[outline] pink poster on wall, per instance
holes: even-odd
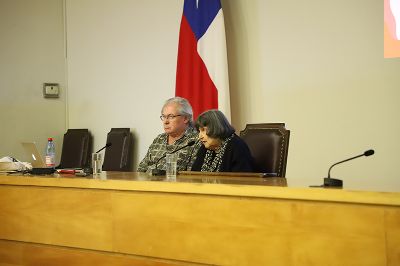
[[[387,58],[400,57],[400,0],[384,0],[384,57]]]

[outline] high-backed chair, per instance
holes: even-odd
[[[289,143],[290,131],[286,129],[284,123],[264,123],[262,124],[247,124],[245,129],[239,133],[241,137],[247,144],[255,161],[255,169],[257,172],[270,173],[276,173],[278,177],[285,177]]]
[[[130,171],[130,162],[131,146],[131,142],[132,136],[131,138],[130,128],[112,128],[110,132],[107,135],[107,143],[111,143],[111,146],[107,147],[105,151],[104,160],[102,170],[107,171]]]
[[[89,129],[68,129],[64,135],[62,149],[61,159],[60,164],[57,168],[81,168],[90,167],[91,145],[92,138],[88,130]]]

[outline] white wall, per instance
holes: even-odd
[[[342,1],[319,1],[315,0],[297,1],[261,0],[257,1],[229,0],[223,2],[228,32],[230,73],[233,114],[233,122],[240,130],[246,123],[267,122],[286,122],[291,134],[287,172],[288,182],[294,184],[306,182],[310,184],[320,184],[331,164],[362,153],[371,147],[377,152],[374,156],[343,164],[332,169],[331,176],[343,179],[345,184],[356,187],[362,184],[364,188],[381,187],[389,191],[399,189],[400,180],[397,168],[400,146],[400,106],[397,101],[400,97],[400,59],[383,59],[383,1],[368,0]]]
[[[48,137],[55,138],[57,152],[57,162],[59,160],[63,135],[65,131],[65,75],[64,42],[63,0],[34,0],[30,1],[0,0],[0,128],[0,157],[10,155],[24,161],[28,159],[20,144],[21,141],[36,141],[40,150],[44,153],[44,149]],[[59,83],[61,87],[61,95],[59,99],[43,99],[42,88],[44,82]]]
[[[94,151],[106,143],[107,132],[114,127],[131,127],[134,137],[134,169],[139,161],[144,155],[153,138],[162,131],[162,125],[159,118],[161,106],[166,99],[174,96],[177,48],[182,2],[160,0],[154,1],[125,1],[67,0],[66,10],[67,16],[67,32],[69,104],[69,128],[89,128],[94,136]]]
[[[374,147],[376,155],[339,166],[332,171],[333,176],[343,178],[346,184],[364,183],[364,187],[371,188],[378,185],[386,190],[392,190],[400,185],[396,169],[396,152],[400,147],[400,142],[396,136],[400,134],[399,108],[395,101],[399,98],[400,66],[398,59],[388,60],[383,59],[382,35],[382,4],[378,1],[339,1],[327,3],[314,0],[285,2],[274,0],[231,0],[223,2],[226,21],[231,89],[232,121],[237,130],[243,129],[246,123],[285,121],[291,132],[287,176],[291,184],[320,184],[331,164]],[[68,47],[69,115],[70,127],[90,127],[95,135],[95,148],[105,143],[106,132],[112,127],[127,126],[132,128],[137,140],[135,155],[141,159],[152,139],[161,129],[158,119],[161,104],[167,98],[173,96],[179,23],[181,15],[183,1],[121,1],[67,0]]]
[[[331,164],[371,148],[376,149],[376,155],[346,163],[333,169],[332,176],[344,179],[345,185],[363,184],[364,188],[381,188],[388,191],[396,190],[400,185],[397,170],[400,131],[399,108],[400,59],[383,59],[383,6],[381,1],[366,0],[322,2],[314,0],[296,1],[260,0],[222,0],[226,21],[230,74],[232,121],[237,130],[243,129],[246,123],[285,121],[291,133],[287,174],[289,184],[320,184]],[[183,0],[153,0],[149,1],[131,0],[104,1],[86,0],[66,0],[66,16],[68,63],[68,128],[89,128],[94,136],[94,148],[104,145],[107,133],[111,127],[131,127],[135,137],[135,164],[142,158],[152,140],[162,129],[158,118],[163,101],[174,94],[176,60],[179,24],[182,12]],[[58,41],[56,46],[41,41],[49,30],[62,41],[62,3],[54,1],[0,1],[2,38],[10,41],[0,42],[1,122],[8,129],[0,131],[2,150],[9,152],[13,147],[8,143],[14,133],[46,137],[50,129],[60,128],[59,132],[65,132],[61,125],[49,127],[42,120],[41,127],[36,127],[30,115],[29,127],[9,120],[4,114],[13,115],[18,106],[26,105],[26,96],[41,115],[47,103],[57,102],[41,99],[41,83],[48,81],[63,82],[63,65]],[[54,23],[43,23],[42,12],[49,12],[47,19],[54,19]],[[18,110],[19,117],[32,113]],[[9,23],[17,25],[16,30],[10,29]],[[28,34],[20,28],[28,27]],[[14,8],[5,10],[3,6]]]

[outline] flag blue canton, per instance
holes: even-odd
[[[198,40],[203,36],[218,13],[221,8],[220,0],[198,0],[198,2],[195,0],[186,0],[184,3],[184,8],[183,12],[192,30],[195,35],[197,40]]]

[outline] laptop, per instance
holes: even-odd
[[[33,168],[44,168],[46,167],[45,162],[43,159],[43,158],[39,152],[35,143],[36,142],[23,142],[21,143],[24,149],[29,156],[30,158],[30,163],[31,163]]]

